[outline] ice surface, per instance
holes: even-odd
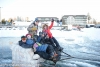
[[[68,59],[66,59],[62,64],[62,60],[60,63],[60,61],[57,63],[58,67],[60,66],[61,67],[99,67],[100,65],[99,60],[100,62],[100,34],[99,36],[100,32],[100,29],[94,28],[86,28],[82,29],[82,31],[78,31],[74,30],[70,31],[51,30],[51,31],[54,37],[59,41],[60,45],[64,48],[64,52],[65,52],[76,58]],[[8,37],[2,37],[0,38],[1,42],[0,40],[0,45],[2,45],[2,47],[6,46],[4,45],[9,46],[13,45],[18,42],[19,39],[20,41],[20,36],[25,35],[27,32],[27,30],[18,30],[16,31],[5,31],[5,35],[10,35],[10,37],[9,39]],[[3,33],[0,30],[0,35],[1,37]],[[11,37],[15,37],[13,38],[11,38]],[[80,58],[82,59],[79,59]]]

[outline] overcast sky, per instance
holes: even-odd
[[[28,16],[34,19],[36,17],[58,17],[60,20],[63,15],[78,15],[82,14],[80,15],[85,15],[89,12],[92,17],[93,18],[94,18],[98,21],[100,21],[100,0],[0,0],[0,7],[2,7],[2,18],[4,17],[8,18],[6,17],[11,17],[19,15],[20,16]]]

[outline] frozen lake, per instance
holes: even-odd
[[[100,67],[100,51],[99,53],[100,49],[100,36],[99,38],[100,34],[99,36],[100,32],[100,29],[92,28],[83,28],[81,32],[79,31],[64,31],[54,30],[50,31],[52,32],[54,37],[56,37],[56,38],[59,42],[62,47],[64,48],[64,52],[68,53],[69,54],[73,57],[76,57],[74,58],[67,59],[60,61],[58,61],[56,65],[56,67]],[[0,40],[0,63],[11,63],[12,61],[12,57],[10,47],[15,44],[20,40],[20,37],[18,37],[22,35],[22,34],[17,33],[19,34],[19,36],[13,37],[1,37]],[[66,55],[65,55],[63,56],[62,57],[62,58],[66,58]],[[25,33],[27,32],[25,31],[24,31]],[[20,31],[16,31],[18,32]]]

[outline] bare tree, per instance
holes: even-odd
[[[0,9],[0,22],[2,22],[1,19],[1,6]]]
[[[3,20],[1,21],[4,26],[6,23],[5,19],[1,19]]]
[[[90,14],[88,12],[87,16],[88,22],[89,24],[89,21],[91,18]]]
[[[100,22],[97,23],[100,24]]]
[[[93,18],[93,24],[97,24],[96,20]]]
[[[16,19],[18,18],[14,17],[14,21],[18,20]]]

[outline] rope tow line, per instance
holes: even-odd
[[[62,61],[68,59],[77,58],[75,59],[87,60],[96,61],[100,61],[100,60],[95,60],[82,58],[74,57],[70,55],[65,52],[63,52],[63,51],[61,52],[65,54],[67,58],[65,58],[58,61]],[[92,53],[80,52],[83,53],[90,54]],[[100,56],[100,55],[96,55],[96,56]],[[96,54],[91,54],[94,55]],[[63,54],[62,56],[64,56]]]

